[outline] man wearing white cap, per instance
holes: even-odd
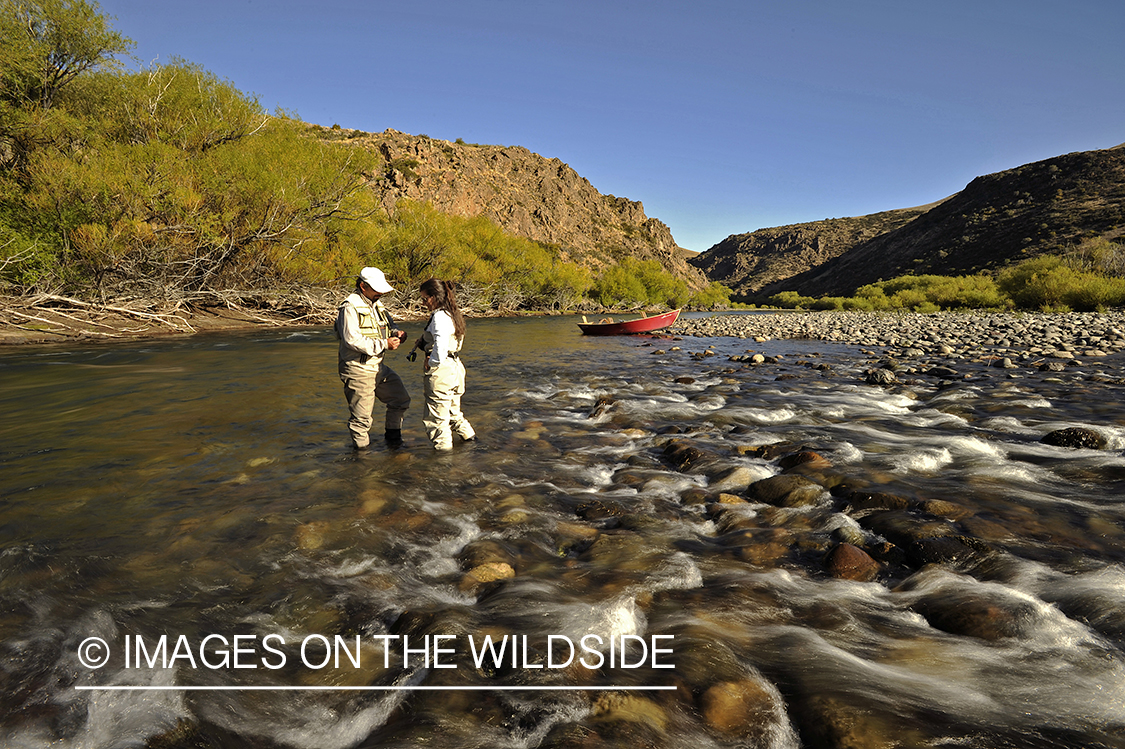
[[[350,411],[349,428],[355,449],[363,449],[368,446],[375,398],[386,404],[385,439],[390,447],[402,446],[401,429],[404,415],[410,404],[410,398],[400,377],[383,363],[385,351],[397,349],[406,336],[405,332],[393,327],[393,322],[380,300],[383,295],[394,291],[380,269],[366,266],[358,275],[355,292],[349,295],[339,307],[335,328],[339,343],[339,372]]]

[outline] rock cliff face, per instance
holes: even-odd
[[[974,179],[963,191],[929,206],[850,219],[833,219],[733,236],[698,256],[693,262],[715,280],[737,289],[742,294],[763,298],[788,289],[808,296],[849,295],[862,285],[907,274],[957,275],[998,269],[1034,256],[1070,250],[1083,240],[1101,237],[1118,242],[1125,233],[1125,145],[1110,149],[1072,153]]]
[[[696,254],[678,246],[666,224],[646,216],[642,203],[602,193],[558,158],[545,158],[519,146],[506,147],[456,143],[389,130],[379,133],[351,136],[348,141],[379,152],[384,162],[384,172],[375,175],[369,184],[389,211],[400,198],[427,201],[441,212],[466,217],[483,215],[510,232],[559,249],[562,258],[596,269],[631,256],[643,260],[654,259],[696,288],[706,283],[703,274],[686,262]]]

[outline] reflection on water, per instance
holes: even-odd
[[[202,336],[87,348],[29,348],[0,352],[0,640],[3,650],[0,737],[6,747],[161,747],[542,746],[1125,746],[1125,431],[1118,363],[1100,377],[974,370],[963,384],[918,381],[908,393],[865,386],[856,348],[788,341],[757,345],[782,363],[754,368],[726,360],[749,344],[726,339],[583,338],[570,317],[470,321],[464,408],[482,438],[447,455],[430,452],[420,422],[421,374],[399,354],[390,359],[416,397],[405,427],[407,450],[351,453],[331,332],[320,330]],[[781,458],[805,448],[821,456],[799,501],[762,501],[746,485],[781,474]],[[842,541],[876,555],[879,571],[868,583],[832,577],[824,561]],[[1037,442],[1048,430],[1071,425],[1093,426],[1109,438],[1108,450],[1065,450]],[[381,691],[89,691],[78,686],[397,687]],[[81,646],[101,637],[112,651],[107,665],[92,669]],[[667,447],[676,440],[696,450],[694,463],[675,465]],[[405,690],[418,687],[486,687],[485,691]],[[587,687],[582,690],[518,691],[510,687]],[[506,649],[482,658],[485,639]],[[672,685],[673,691],[603,689]],[[638,666],[621,668],[621,645]]]

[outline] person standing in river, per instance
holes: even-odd
[[[456,302],[455,286],[452,282],[431,278],[421,284],[419,289],[423,302],[432,313],[422,335],[415,344],[415,348],[421,348],[425,351],[424,376],[425,413],[423,421],[428,438],[435,450],[451,450],[454,432],[466,442],[476,438],[473,428],[461,411],[461,401],[465,388],[465,369],[460,356],[465,334],[465,320]]]
[[[380,269],[365,266],[358,276],[355,290],[339,306],[335,329],[339,342],[339,373],[350,412],[348,425],[354,447],[362,450],[369,446],[374,404],[376,398],[386,405],[385,440],[389,447],[399,447],[403,444],[401,430],[405,413],[410,404],[410,397],[401,379],[383,360],[387,351],[397,349],[406,336],[404,331],[397,329],[380,299],[383,295],[394,291]]]

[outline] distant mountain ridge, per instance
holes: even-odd
[[[812,267],[822,265],[864,242],[908,223],[926,211],[928,207],[919,207],[884,212],[860,217],[827,219],[822,221],[762,229],[752,232],[730,236],[690,261],[713,279],[718,279],[738,295],[751,296],[770,284],[783,281]]]
[[[646,215],[642,203],[601,193],[567,164],[556,158],[546,158],[519,146],[480,145],[446,141],[389,129],[378,133],[345,132],[349,143],[379,152],[384,164],[383,172],[372,176],[369,185],[389,212],[400,198],[427,202],[443,213],[466,217],[483,215],[511,233],[558,248],[561,258],[596,270],[627,257],[655,261],[696,288],[706,285],[705,275],[687,262],[696,254],[677,245],[667,225]]]
[[[1107,149],[1067,154],[973,179],[960,193],[927,206],[846,219],[832,219],[733,235],[690,261],[714,280],[728,285],[741,296],[761,299],[782,291],[795,291],[808,296],[849,295],[862,285],[907,274],[957,275],[992,270],[1039,255],[1061,252],[1091,238],[1119,239],[1125,232],[1125,145]]]

